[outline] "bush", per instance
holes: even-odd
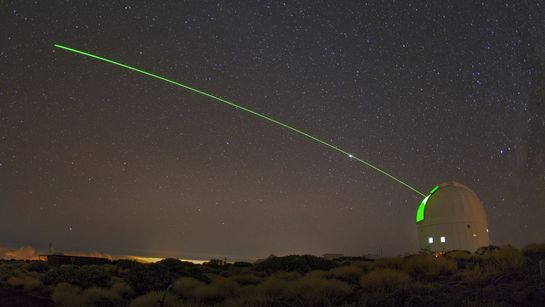
[[[371,266],[373,269],[376,268],[388,268],[397,270],[401,270],[403,268],[404,258],[398,257],[394,257],[396,258],[381,258],[372,262]]]
[[[472,259],[472,255],[471,252],[464,250],[455,250],[445,253],[445,257],[450,258],[454,260],[468,260]]]
[[[257,271],[273,272],[282,271],[294,271],[302,273],[308,272],[312,270],[328,270],[335,267],[335,263],[331,261],[318,257],[310,255],[289,255],[291,256],[279,257],[270,257],[254,266]]]
[[[181,277],[174,282],[172,289],[174,292],[183,297],[191,297],[191,294],[194,289],[205,284],[200,281],[190,277]]]
[[[405,289],[409,285],[410,279],[409,275],[402,271],[395,270],[388,268],[383,268],[374,270],[361,277],[360,282],[361,287],[371,292],[376,293],[381,293],[392,292],[401,289]]]
[[[121,296],[114,291],[110,289],[92,287],[83,291],[83,297],[89,302],[96,306],[105,307],[111,307],[118,306],[123,300]]]
[[[453,260],[446,257],[436,257],[428,255],[415,255],[407,260],[405,264],[405,271],[412,276],[416,280],[424,279],[436,277],[442,274],[449,274],[454,272],[457,268],[457,263]]]
[[[517,249],[511,245],[507,245],[498,250],[493,251],[490,255],[494,262],[500,269],[505,270],[509,270],[516,269],[522,267],[525,263],[525,259],[522,253]]]
[[[482,265],[477,265],[470,269],[462,271],[459,276],[461,276],[463,282],[472,285],[483,285],[488,283],[491,278],[498,275],[498,271],[495,265],[484,264]]]
[[[70,265],[64,265],[59,268],[51,270],[41,277],[42,282],[47,285],[52,285],[62,283],[68,283],[82,288],[97,287],[108,287],[110,283],[110,274],[97,265],[79,267]]]
[[[355,265],[352,265],[348,266],[344,266],[338,267],[332,270],[331,272],[334,277],[338,279],[352,283],[357,283],[360,277],[363,274],[364,270],[360,267]]]
[[[29,272],[35,272],[42,273],[48,271],[50,268],[48,264],[42,261],[32,261],[28,263],[27,262],[24,266],[23,264],[23,269]]]
[[[488,256],[493,252],[500,249],[500,247],[492,245],[488,245],[490,246],[485,246],[478,248],[475,252],[476,255],[484,256]]]
[[[71,285],[67,283],[61,283],[53,287],[53,291],[51,296],[56,305],[62,307],[67,306],[65,307],[80,306],[82,307],[87,306],[91,306],[91,303],[87,299],[87,298],[81,295],[81,288]]]
[[[277,278],[281,280],[290,281],[298,279],[302,276],[300,273],[296,272],[290,272],[281,271],[277,272],[270,276]]]
[[[201,306],[194,304],[185,302],[172,293],[166,293],[166,296],[164,291],[153,291],[146,294],[140,296],[131,301],[130,307],[160,307],[158,306],[168,307]],[[164,302],[163,305],[160,304],[164,297]]]
[[[195,288],[190,294],[192,298],[198,301],[209,303],[216,303],[222,301],[229,296],[226,290],[211,284],[204,284]]]
[[[13,287],[20,288],[22,288],[27,291],[31,291],[41,289],[43,286],[42,282],[38,279],[33,277],[27,276],[15,277],[17,276],[13,276],[9,278],[8,277],[7,284]]]
[[[114,282],[111,288],[112,290],[120,296],[125,298],[130,297],[134,294],[134,292],[132,288],[126,283],[123,281],[118,281]]]
[[[151,291],[155,291],[166,290],[170,284],[174,282],[177,278],[181,276],[180,272],[169,270],[168,266],[157,265],[153,264],[148,264],[132,269],[128,273],[127,280],[136,293],[140,294],[147,293]]]
[[[346,283],[335,279],[327,279],[320,276],[322,274],[314,274],[312,272],[303,277],[297,274],[291,274],[285,273],[275,274],[269,277],[256,287],[257,292],[254,290],[253,294],[261,298],[273,298],[276,300],[282,300],[293,301],[302,299],[306,305],[312,306],[321,305],[330,305],[341,300],[344,296],[349,295],[352,291],[352,287]],[[323,273],[321,270],[317,272]]]
[[[238,262],[234,262],[233,266],[236,267],[242,268],[247,267],[252,267],[253,265],[253,264],[249,262],[239,261]]]
[[[154,307],[159,306],[159,303],[162,298],[163,293],[153,291],[146,294],[140,296],[136,298],[130,303],[130,307]]]
[[[141,263],[133,260],[125,259],[118,259],[120,260],[115,260],[113,261],[113,265],[123,269],[127,269],[131,270],[135,268],[138,268],[143,266],[145,265]]]
[[[175,291],[182,294],[186,297],[189,297],[198,301],[209,303],[215,303],[220,302],[229,297],[236,295],[240,287],[238,283],[232,279],[219,276],[215,276],[210,284],[206,284],[192,279],[180,279],[175,286]]]
[[[254,289],[253,291],[249,291],[248,290],[249,294],[234,298],[229,298],[221,305],[224,307],[229,307],[250,306],[276,306],[273,298],[265,296],[261,294],[256,294]]]
[[[294,276],[289,276],[290,278],[284,278],[287,277],[283,274],[275,274],[265,279],[262,283],[257,286],[257,293],[266,297],[272,297],[284,299],[290,299],[294,298],[297,294],[296,286],[298,277],[292,278]]]
[[[297,292],[309,306],[328,305],[332,305],[341,300],[345,296],[349,295],[353,289],[349,285],[341,281],[333,279],[326,279],[307,275],[296,282],[296,290]]]
[[[243,285],[255,285],[259,284],[262,280],[261,278],[249,272],[248,273],[244,273],[238,274],[233,276],[233,278],[238,284]]]
[[[541,256],[545,256],[545,243],[539,244],[533,243],[535,244],[530,244],[526,246],[522,249],[522,253],[526,256],[531,256],[536,255]]]
[[[218,288],[223,290],[230,296],[235,295],[241,286],[234,280],[230,278],[227,278],[219,276],[215,278],[214,278],[210,284],[210,285]]]

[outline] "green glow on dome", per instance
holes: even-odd
[[[425,197],[425,194],[398,178],[365,160],[355,156],[344,150],[334,145],[320,139],[289,125],[272,118],[268,116],[227,100],[211,94],[189,86],[166,78],[125,64],[89,53],[79,50],[58,44],[54,44],[54,47],[109,63],[150,77],[163,81],[200,95],[205,96],[216,101],[245,112],[264,120],[268,121],[305,137],[319,144],[323,145],[343,154],[351,159],[356,161],[384,175],[394,181],[420,195]]]
[[[419,206],[417,212],[416,221],[417,223],[422,221],[424,220],[425,208],[426,205],[428,200],[433,193],[437,191],[437,190],[441,187],[437,185],[430,191],[429,195],[425,197]]]
[[[418,208],[417,212],[416,221],[417,223],[422,221],[423,219],[424,221],[424,214],[425,206],[428,200],[431,195],[429,195],[425,197]]]
[[[437,186],[436,186],[430,191],[429,195],[430,195],[437,191],[440,187],[438,184]]]

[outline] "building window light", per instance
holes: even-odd
[[[473,233],[473,237],[477,237],[477,234]]]
[[[440,239],[441,243],[445,243],[446,242],[446,238],[443,236],[441,236]]]
[[[433,237],[429,237],[428,239],[428,243],[431,244],[433,243]]]

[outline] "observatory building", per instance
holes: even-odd
[[[467,250],[473,252],[480,247],[489,245],[489,240],[486,215],[485,211],[479,198],[473,191],[463,184],[456,182],[445,182],[435,187],[419,206],[416,217],[417,229],[419,244],[420,249],[425,249],[436,252],[444,252],[452,250]]]

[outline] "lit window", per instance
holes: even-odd
[[[486,231],[488,234],[489,231],[487,227]]]
[[[433,243],[433,237],[429,237],[428,239],[428,243],[431,244]]]
[[[445,243],[446,242],[446,238],[443,236],[441,236],[440,239],[441,243]]]
[[[477,237],[477,234],[473,233],[473,237]]]

